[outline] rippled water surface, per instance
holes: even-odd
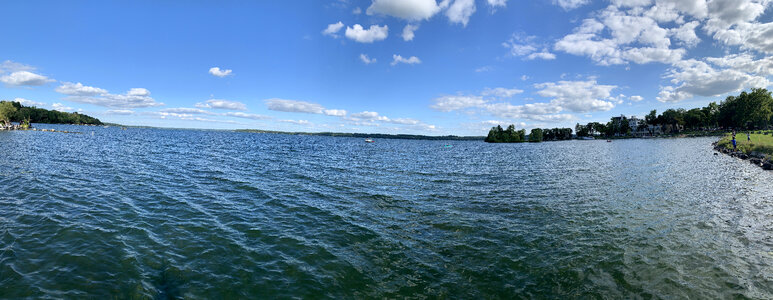
[[[79,134],[24,131],[0,133],[0,298],[145,298],[182,297],[186,298],[369,297],[558,298],[773,298],[773,173],[727,156],[715,156],[710,145],[715,138],[554,142],[534,144],[486,144],[482,142],[382,140],[369,144],[360,139],[205,131],[39,125],[83,132]]]

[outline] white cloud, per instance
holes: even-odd
[[[8,72],[27,71],[34,71],[35,69],[36,68],[30,66],[8,60],[7,60],[0,63],[0,73]]]
[[[722,57],[709,57],[705,59],[716,66],[728,68],[747,73],[765,76],[773,75],[773,56],[765,56],[761,59],[757,60],[754,56],[749,53],[743,53],[739,54],[732,54]]]
[[[558,5],[561,7],[565,10],[571,10],[587,4],[591,1],[589,0],[553,0],[554,5]]]
[[[693,47],[700,42],[700,38],[696,35],[695,30],[701,23],[697,21],[693,21],[683,24],[681,27],[669,29],[669,34],[675,38],[688,47]]]
[[[767,87],[772,83],[764,76],[752,75],[736,69],[727,68],[725,69],[718,69],[705,62],[693,59],[677,62],[667,73],[666,78],[671,78],[672,86],[666,86],[661,88],[657,100],[663,102],[676,102],[698,96],[710,97],[732,92],[736,92],[746,88]],[[740,62],[737,57],[732,56],[727,59],[715,59],[714,61],[724,64],[733,64],[733,62]],[[736,66],[743,66],[743,64],[735,65]]]
[[[186,108],[180,107],[182,108],[170,108],[159,110],[162,112],[174,113],[185,114],[198,114],[212,115],[216,114],[205,110],[194,108]]]
[[[271,117],[263,115],[253,114],[241,112],[226,112],[222,114],[224,116],[235,117],[247,119],[258,120],[262,120],[271,119]]]
[[[487,102],[481,97],[477,96],[448,95],[439,97],[433,100],[434,103],[430,106],[433,109],[443,112],[448,112],[473,107],[478,107],[483,105]]]
[[[71,96],[66,97],[65,100],[74,102],[90,104],[100,106],[115,108],[134,108],[160,106],[165,104],[157,102],[150,96],[150,91],[143,88],[132,88],[124,94],[110,94],[106,90],[94,87],[84,86],[80,84],[65,83],[55,91]],[[98,90],[99,94],[95,94]]]
[[[58,111],[67,112],[71,112],[75,110],[74,108],[66,106],[60,103],[54,103],[52,106],[54,110]]]
[[[12,100],[13,101],[20,103],[22,105],[30,107],[42,107],[46,105],[45,103],[33,101],[34,100],[30,100],[23,98],[18,98],[18,97]]]
[[[371,6],[367,8],[366,12],[368,15],[381,14],[413,21],[423,20],[428,19],[440,11],[442,7],[437,5],[436,0],[373,0]]]
[[[506,5],[507,0],[487,0],[487,2],[490,6],[495,8],[498,7],[505,7]]]
[[[201,103],[196,103],[194,107],[201,108],[221,109],[230,110],[246,110],[247,108],[245,104],[240,102],[220,99],[211,99]]]
[[[374,58],[372,59],[367,56],[369,55],[364,54],[360,54],[359,58],[363,63],[368,64],[376,63],[378,61]]]
[[[407,24],[404,28],[402,33],[402,37],[405,41],[409,41],[413,40],[414,36],[414,32],[420,27],[416,25]]]
[[[311,123],[309,121],[305,120],[279,120],[279,122],[289,123],[297,125],[305,125],[303,126],[311,125]]]
[[[617,86],[611,85],[600,85],[594,80],[588,80],[586,81],[559,81],[558,83],[548,82],[539,84],[535,84],[535,88],[542,89],[536,93],[543,97],[553,98],[551,103],[559,106],[564,109],[574,112],[608,111],[614,107],[614,103],[602,99],[610,98],[610,92]]]
[[[338,37],[337,33],[344,27],[343,23],[339,21],[339,22],[331,24],[328,25],[322,32],[323,35],[328,35],[333,37],[336,38]]]
[[[107,110],[106,112],[107,114],[120,115],[130,115],[134,114],[134,111],[130,110]]]
[[[643,100],[644,98],[641,96],[635,95],[630,97],[629,96],[629,100],[633,101],[634,102],[638,102]]]
[[[469,19],[476,10],[476,8],[474,0],[455,0],[446,11],[446,15],[452,23],[461,23],[465,28],[469,20]]]
[[[356,7],[356,8],[352,10],[352,14],[357,15],[361,14],[362,12],[361,8],[360,7]]]
[[[47,83],[56,81],[45,76],[30,72],[31,71],[16,71],[6,75],[0,77],[0,82],[2,82],[9,86],[39,86],[44,85]]]
[[[265,101],[268,109],[273,111],[292,112],[300,113],[321,114],[341,117],[346,116],[347,112],[345,110],[335,109],[327,109],[319,104],[302,101],[273,98]]]
[[[218,67],[213,67],[209,69],[209,74],[213,75],[214,76],[220,77],[222,78],[228,76],[232,74],[232,70],[228,69],[222,69],[222,70]]]
[[[269,110],[287,112],[311,113],[312,114],[322,114],[325,109],[322,105],[303,101],[291,100],[279,99],[275,98],[266,100],[266,104]]]
[[[99,88],[89,86],[85,86],[80,83],[65,82],[54,90],[57,92],[65,95],[78,96],[94,96],[108,93],[106,90]]]
[[[502,98],[509,98],[517,94],[523,93],[523,90],[513,88],[511,89],[499,87],[491,89],[492,88],[485,88],[481,94],[484,96],[494,96]]]
[[[513,56],[520,56],[526,58],[524,59],[532,60],[536,59],[551,60],[556,58],[555,54],[549,52],[547,48],[533,41],[537,38],[534,36],[524,36],[516,34],[513,34],[509,40],[501,44],[509,50],[509,54]]]
[[[390,65],[394,66],[398,64],[398,63],[413,64],[419,64],[421,63],[420,59],[415,56],[412,56],[408,58],[404,58],[400,55],[393,55],[393,60]]]
[[[544,49],[540,52],[537,52],[529,54],[529,55],[525,57],[530,60],[539,59],[548,60],[552,60],[556,58],[555,54],[551,53],[546,49]]]
[[[345,33],[346,37],[360,43],[371,43],[375,41],[380,41],[386,39],[388,35],[388,26],[386,25],[381,26],[375,25],[371,25],[368,29],[364,29],[360,24],[356,24],[352,27],[347,27]]]
[[[380,115],[379,113],[370,111],[363,111],[363,112],[351,114],[349,118],[352,120],[376,121],[387,121],[391,120],[388,117]]]
[[[336,109],[325,109],[323,112],[324,115],[331,116],[343,117],[346,116],[347,112],[346,110]]]

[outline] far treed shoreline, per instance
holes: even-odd
[[[524,129],[516,130],[514,125],[510,125],[505,131],[499,126],[492,127],[484,141],[494,143],[504,143],[537,142],[587,137],[620,138],[691,135],[718,135],[731,130],[751,130],[768,129],[773,123],[773,98],[770,91],[763,89],[752,89],[750,93],[744,91],[738,96],[729,96],[719,104],[712,102],[705,107],[687,110],[683,109],[668,109],[658,116],[656,110],[652,110],[643,120],[635,117],[628,118],[624,116],[614,117],[607,123],[592,122],[584,125],[578,123],[575,127],[575,135],[572,135],[572,129],[566,128],[543,129],[539,128],[532,129],[530,135],[526,136]]]
[[[86,115],[75,112],[70,113],[44,109],[35,107],[29,107],[21,105],[21,103],[13,101],[0,101],[0,124],[3,128],[10,127],[11,122],[18,122],[20,128],[25,129],[29,128],[30,123],[65,124],[104,125],[99,119]]]

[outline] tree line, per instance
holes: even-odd
[[[768,128],[773,124],[773,98],[769,90],[762,88],[754,88],[749,92],[743,91],[737,96],[729,96],[718,104],[714,101],[703,107],[686,110],[682,108],[666,110],[660,114],[653,110],[638,122],[630,122],[626,116],[612,117],[608,123],[590,122],[586,124],[576,124],[574,131],[577,137],[628,135],[634,132],[653,135],[657,134],[679,132],[686,130],[723,130],[737,129],[746,130]],[[543,129],[537,128],[533,129],[530,135],[526,137],[524,129],[516,130],[514,125],[510,125],[505,131],[499,126],[493,127],[486,138],[485,142],[534,142],[546,140],[561,140],[572,139],[572,129],[566,128]],[[635,128],[631,127],[631,123],[635,123]]]
[[[63,124],[82,124],[101,125],[103,124],[99,119],[86,115],[75,112],[70,113],[34,107],[29,107],[21,105],[21,103],[13,101],[0,101],[0,122],[20,122],[40,123]]]
[[[531,142],[553,141],[560,140],[567,140],[572,139],[572,128],[557,128],[547,129],[533,128],[527,137],[525,129],[516,130],[514,125],[510,124],[505,130],[499,125],[491,128],[485,140],[486,142],[493,143],[508,143]]]

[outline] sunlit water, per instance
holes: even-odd
[[[185,130],[131,129],[42,125],[38,127],[84,132],[77,134],[26,131],[0,132],[0,298],[35,298],[174,297],[197,298],[353,297],[574,298],[773,298],[773,174],[740,160],[712,153],[713,138],[550,142],[535,144],[488,144],[481,142],[389,140],[366,143],[361,139]]]

